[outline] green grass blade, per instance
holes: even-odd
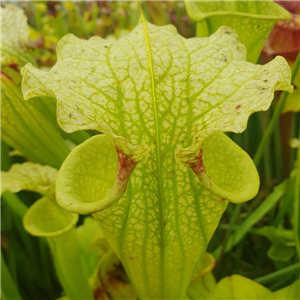
[[[19,198],[17,195],[8,191],[7,191],[3,193],[2,198],[12,211],[22,219],[26,212],[28,208]]]
[[[233,230],[234,225],[235,225],[240,213],[241,209],[241,205],[239,204],[235,206],[232,216],[230,220],[229,226],[226,232],[225,236],[224,241],[221,246],[221,251],[219,251],[218,262],[218,266],[220,266],[220,262],[222,258],[226,248],[229,241],[230,236]]]
[[[9,148],[7,144],[1,140],[1,170],[4,171],[8,171],[11,164],[9,154]]]
[[[300,269],[300,263],[297,263],[280,270],[255,279],[253,280],[260,284],[264,284],[277,280],[282,277],[284,276],[288,278],[293,274],[295,274],[299,273]]]
[[[12,300],[22,300],[22,298],[19,293],[17,288],[6,265],[6,264],[1,251],[1,291],[2,297],[3,299]]]
[[[284,190],[280,188],[277,188],[271,193],[253,213],[247,218],[229,238],[228,242],[224,251],[225,253],[232,249],[232,247],[236,245],[246,234],[252,227],[255,224],[267,213],[271,210],[274,205],[278,202],[283,195],[284,194]],[[214,257],[219,257],[221,250],[222,245],[221,244],[213,253]]]
[[[294,202],[294,216],[293,225],[294,237],[296,248],[297,253],[299,261],[300,261],[300,241],[299,236],[300,230],[299,225],[300,227],[299,218],[299,211],[300,207],[299,203],[300,199],[300,145],[298,148],[298,163],[296,177],[295,191]],[[300,131],[299,133],[299,140],[300,138]]]

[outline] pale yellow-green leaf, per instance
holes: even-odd
[[[34,236],[45,237],[50,245],[56,272],[64,290],[69,299],[79,299],[92,300],[94,299],[93,294],[88,282],[88,275],[84,265],[83,258],[81,253],[75,226],[78,220],[78,215],[68,212],[60,207],[54,200],[44,197],[35,202],[28,210],[24,217],[23,222],[25,230]]]
[[[124,270],[118,257],[114,252],[110,250],[104,255],[102,257],[99,262],[98,267],[94,275],[90,278],[92,282],[93,289],[98,296],[99,294],[99,299],[104,300],[134,300],[138,299],[136,293],[135,289],[129,281],[125,271]]]
[[[55,97],[57,101],[58,122],[63,129],[70,132],[82,129],[93,129],[104,133],[103,137],[95,137],[74,149],[63,164],[57,183],[57,197],[60,204],[71,211],[79,213],[91,213],[100,223],[104,233],[111,246],[120,258],[138,294],[141,299],[183,299],[195,267],[206,247],[228,202],[223,200],[224,191],[230,191],[234,196],[227,199],[236,202],[246,201],[254,196],[258,186],[256,171],[249,162],[249,158],[230,145],[230,150],[238,156],[238,161],[223,162],[221,157],[232,158],[231,153],[220,153],[222,172],[227,169],[233,178],[228,178],[228,186],[220,181],[223,174],[216,174],[208,160],[208,171],[213,174],[211,181],[217,185],[210,189],[207,182],[203,184],[189,166],[197,162],[202,145],[205,162],[205,149],[213,135],[220,137],[219,133],[228,131],[241,132],[245,129],[249,115],[255,111],[269,109],[275,90],[293,91],[290,82],[290,68],[281,56],[266,65],[254,65],[245,61],[246,53],[235,32],[224,26],[208,38],[183,39],[172,26],[157,27],[144,21],[129,34],[118,40],[104,40],[96,36],[86,41],[67,34],[57,46],[58,62],[49,72],[40,71],[28,65],[22,69],[24,99],[43,95]],[[124,190],[118,190],[118,177],[124,170],[124,158],[136,164],[121,180],[120,185]],[[250,175],[254,180],[251,186],[244,177]],[[243,185],[238,185],[234,180],[240,180]],[[244,186],[247,196],[241,193]],[[241,168],[244,162],[247,170]]]
[[[6,4],[5,8],[0,7],[1,19],[1,33],[0,37],[1,51],[1,64],[19,63],[21,60],[23,64],[27,61],[33,61],[26,56],[25,52],[28,45],[29,32],[29,28],[27,24],[27,18],[25,15],[23,10],[16,6],[8,4]],[[24,56],[24,60],[20,55],[22,52]]]
[[[108,247],[106,241],[105,243],[105,238],[100,226],[99,225],[94,219],[90,217],[86,217],[84,220],[83,224],[78,227],[77,230],[77,235],[78,235],[81,246],[87,252],[91,252],[96,255],[101,256],[99,255],[103,253],[103,249]]]
[[[223,131],[241,132],[245,129],[248,116],[255,111],[268,109],[275,90],[282,89],[292,91],[289,81],[290,70],[283,58],[279,57],[265,66],[253,65],[244,61],[246,57],[245,48],[239,41],[235,32],[225,26],[208,38],[186,40],[178,35],[172,26],[158,27],[148,24],[144,27],[142,23],[132,32],[118,41],[109,41],[96,37],[86,41],[68,35],[59,42],[57,52],[59,60],[50,72],[39,71],[28,64],[22,71],[24,76],[23,91],[25,99],[44,95],[56,97],[58,101],[58,121],[61,127],[68,132],[83,129],[95,129],[114,137],[117,143],[129,154],[138,152],[132,145],[136,145],[139,151],[138,160],[154,148],[149,139],[163,132],[160,138],[164,139],[164,131],[172,131],[172,124],[177,123],[179,127],[187,128],[188,134],[179,134],[179,128],[175,134],[179,139],[176,147],[189,146],[192,136],[197,135],[198,141],[193,143],[199,147],[203,139],[214,132]],[[139,128],[145,128],[145,134],[141,135]],[[145,29],[149,38],[145,39]],[[151,60],[149,60],[149,51],[151,51]]]
[[[293,231],[289,229],[279,228],[277,228],[273,226],[264,226],[264,227],[257,229],[254,232],[257,234],[262,235],[266,237],[271,241],[273,240],[280,239],[288,241],[293,241],[294,238]]]
[[[185,5],[189,16],[193,21],[197,22],[197,36],[202,37],[208,36],[218,30],[218,28],[224,25],[228,26],[236,30],[242,43],[247,47],[247,60],[256,63],[266,40],[271,30],[277,21],[277,20],[288,19],[290,18],[290,14],[280,6],[272,1],[239,1],[185,1]]]
[[[300,297],[300,283],[299,279],[292,284],[286,287],[281,289],[278,291],[272,293],[267,300],[290,300],[298,300]]]
[[[14,193],[24,190],[32,191],[54,198],[54,187],[58,171],[54,168],[30,162],[26,162],[21,164],[14,164],[8,172],[1,171],[1,193],[8,190]]]
[[[191,165],[203,185],[212,193],[220,197],[224,200],[228,200],[234,203],[241,203],[253,198],[257,194],[259,186],[259,176],[252,160],[249,155],[224,134],[219,133],[211,136],[204,140],[198,161],[194,164]]]
[[[254,231],[257,234],[262,235],[269,239],[272,244],[267,253],[269,258],[273,260],[282,261],[289,261],[295,252],[295,248],[294,235],[292,230],[282,229],[283,228],[278,228],[271,226],[265,226]]]
[[[35,162],[43,164],[47,164],[52,166],[58,168],[68,154],[69,150],[58,130],[59,128],[55,119],[55,103],[54,99],[34,99],[30,102],[25,102],[21,92],[20,85],[21,77],[19,73],[11,69],[3,67],[1,77],[1,139],[5,141],[8,145],[19,151],[27,158]]]
[[[299,299],[299,279],[292,284],[282,289],[275,292],[272,292],[263,286],[245,277],[238,275],[231,275],[233,276],[226,277],[219,281],[209,294],[205,294],[201,299],[214,300],[220,299],[229,300],[270,300],[274,299],[281,300],[288,300]]]
[[[206,298],[215,287],[216,283],[216,281],[212,272],[210,272],[205,274],[198,279],[195,282],[191,282],[187,290],[187,295],[188,299],[197,300],[202,299],[200,300],[208,299]]]
[[[89,275],[89,277],[95,272],[97,272],[97,265],[100,258],[110,249],[107,240],[106,240],[102,231],[99,225],[92,217],[88,217],[84,219],[84,223],[76,229],[77,234],[79,243],[80,246],[84,264]]]
[[[27,18],[25,15],[23,10],[18,7],[13,5],[7,4],[5,8],[0,7],[1,17],[1,34],[0,41],[2,46],[14,48],[16,49],[21,48],[25,49],[28,44],[29,30],[27,23]]]
[[[121,259],[135,285],[142,285],[137,287],[139,292],[146,294],[143,281],[148,279],[153,287],[161,285],[161,274],[156,272],[161,272],[159,265],[162,254],[159,247],[155,243],[161,236],[161,230],[155,217],[159,212],[158,208],[159,204],[155,198],[155,182],[149,181],[149,177],[142,177],[143,172],[150,176],[147,166],[140,165],[134,170],[125,194],[118,205],[111,205],[102,212],[92,214],[96,219],[100,221],[102,229],[113,248],[118,254],[122,255]],[[167,178],[169,187],[165,194],[170,206],[165,208],[165,220],[164,224],[166,237],[166,242],[171,244],[165,248],[168,253],[168,260],[175,262],[164,268],[169,272],[170,279],[167,284],[170,289],[168,293],[173,293],[172,282],[180,277],[178,273],[173,274],[167,269],[177,268],[181,263],[181,254],[190,266],[189,272],[191,272],[204,246],[211,236],[219,219],[221,214],[227,205],[227,201],[222,201],[207,191],[197,181],[197,177],[193,173],[187,174],[187,178],[178,177],[174,183],[171,175],[176,169],[168,170],[171,177]],[[118,171],[117,154],[111,139],[105,135],[97,135],[76,147],[66,159],[60,170],[57,182],[56,194],[59,204],[68,210],[83,213],[93,212],[101,209],[107,205],[106,200],[115,199],[110,197],[110,192],[113,188]],[[150,247],[154,248],[154,253],[148,252],[149,260],[144,267],[140,247],[143,242],[137,238],[142,234],[148,247],[141,251],[145,251]],[[128,203],[131,207],[130,219],[120,218],[128,208]],[[181,237],[187,240],[188,244],[182,246],[173,239]],[[124,226],[126,237],[124,242],[119,238]],[[135,195],[131,192],[136,183],[139,189]],[[173,209],[176,208],[178,217],[172,219]],[[188,285],[191,274],[187,273],[185,280]],[[193,203],[193,197],[198,197],[200,203]],[[190,255],[185,255],[181,247],[185,248]],[[150,207],[152,200],[157,203],[155,207]],[[214,215],[209,215],[210,209],[214,209]],[[149,292],[158,295],[160,291]],[[149,232],[142,232],[148,227]],[[156,276],[149,276],[150,272]],[[179,171],[184,173],[184,168]],[[152,197],[147,200],[147,195]],[[150,234],[150,238],[146,238]]]
[[[121,191],[116,180],[118,170],[117,155],[113,141],[107,135],[96,135],[77,147],[72,151],[72,155],[68,157],[68,161],[64,161],[59,173],[59,179],[57,182],[57,202],[63,207],[68,210],[84,214],[96,212],[120,199],[124,192],[125,185]],[[77,184],[74,186],[75,181]]]
[[[202,256],[197,264],[196,268],[194,269],[193,274],[191,280],[191,282],[195,282],[196,281],[201,277],[208,273],[208,272],[212,271],[215,265],[215,259],[213,255],[211,253],[205,252]]]
[[[295,248],[287,245],[284,241],[281,242],[273,243],[269,249],[268,250],[267,254],[269,258],[276,261],[289,262],[294,255],[295,253]]]
[[[187,290],[187,295],[189,299],[206,299],[205,297],[213,290],[216,284],[216,281],[212,273],[212,269],[214,268],[215,264],[215,260],[212,254],[205,252],[202,256],[200,260],[197,264],[192,276],[192,278]]]
[[[267,288],[245,277],[238,275],[234,275],[227,277],[223,278],[216,286],[213,290],[205,299],[216,300],[216,299],[233,300],[256,300],[267,299],[267,296],[269,296],[270,292]]]
[[[63,210],[54,200],[44,197],[34,203],[29,209],[25,215],[23,220],[24,228],[32,235],[42,237],[53,237],[58,236],[71,229],[77,223],[78,219],[78,215]]]

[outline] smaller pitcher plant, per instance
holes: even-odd
[[[28,162],[26,163],[13,165],[9,172],[1,172],[2,178],[2,182],[1,193],[6,191],[17,192],[24,190],[36,192],[44,196],[35,202],[28,210],[24,216],[23,223],[25,230],[29,233],[34,236],[46,238],[52,252],[56,271],[64,290],[70,299],[83,299],[90,300],[94,299],[93,295],[88,283],[88,277],[81,256],[78,243],[75,226],[78,220],[78,215],[62,209],[56,202],[54,191],[57,174],[57,170],[49,166],[44,166],[34,163]]]
[[[226,136],[224,132],[240,133],[245,130],[248,118],[254,112],[269,109],[275,91],[282,90],[292,92],[293,88],[290,84],[290,70],[285,60],[279,56],[266,65],[255,65],[246,61],[246,50],[235,31],[228,27],[222,27],[209,37],[185,39],[178,34],[173,26],[158,27],[148,23],[142,15],[140,24],[130,33],[119,40],[104,40],[97,36],[85,41],[70,34],[62,38],[57,47],[58,61],[49,72],[39,70],[28,64],[22,69],[23,79],[22,86],[24,99],[43,96],[55,97],[57,101],[57,120],[62,129],[69,132],[85,129],[101,132],[75,148],[67,158],[59,171],[56,183],[56,198],[59,205],[70,212],[80,214],[91,214],[99,223],[110,245],[121,261],[140,299],[186,299],[188,287],[197,264],[204,252],[228,203],[240,203],[250,200],[257,194],[259,187],[259,176],[250,157]]]
[[[57,275],[62,286],[67,299],[88,300],[98,299],[99,294],[106,299],[110,295],[114,299],[124,298],[129,299],[136,298],[136,294],[131,285],[120,281],[112,274],[115,269],[119,268],[118,274],[128,281],[126,274],[120,266],[120,262],[113,251],[110,249],[104,236],[96,221],[89,217],[85,218],[84,222],[81,226],[76,227],[78,220],[78,214],[71,213],[61,208],[56,202],[54,192],[57,170],[51,167],[29,162],[21,164],[14,164],[8,172],[1,172],[2,181],[1,194],[7,191],[16,193],[25,190],[41,194],[43,197],[36,201],[26,212],[23,219],[23,225],[26,231],[34,236],[46,239],[51,250]]]

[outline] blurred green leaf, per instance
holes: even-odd
[[[75,226],[78,220],[78,215],[76,214],[70,213],[58,206],[56,202],[46,197],[44,197],[35,202],[28,210],[24,217],[23,222],[26,231],[35,236],[48,238],[47,240],[52,250],[56,270],[61,283],[67,295],[71,299],[81,299],[90,300],[94,299],[91,288],[89,287],[87,271],[84,266],[83,257],[81,253]]]
[[[58,170],[49,166],[44,166],[34,163],[30,162],[26,162],[22,164],[14,164],[8,172],[1,171],[1,193],[7,190],[16,193],[22,190],[27,190],[37,192],[43,195],[47,195],[50,197],[54,198],[54,186],[57,176]]]
[[[34,62],[26,53],[28,45],[29,29],[27,25],[27,18],[24,14],[23,10],[13,5],[7,4],[5,8],[0,7],[1,19],[1,33],[0,37],[1,53],[1,65],[18,64],[23,65],[28,62]],[[18,24],[18,26],[15,25]]]
[[[264,226],[264,227],[257,229],[254,230],[255,233],[258,234],[262,235],[266,237],[271,241],[275,241],[279,239],[280,240],[293,241],[293,232],[294,231],[285,229],[277,228],[273,227],[275,226]]]
[[[214,300],[218,299],[231,300],[255,300],[253,299],[262,300],[260,299],[268,300],[275,299],[286,300],[299,299],[299,280],[293,283],[293,284],[275,292],[272,292],[266,288],[259,284],[245,277],[238,275],[231,275],[233,276],[226,277],[221,280],[216,284],[211,293],[200,299],[207,299]]]
[[[290,246],[289,246],[283,241],[278,241],[274,243],[273,244],[269,249],[267,253],[270,259],[278,261],[288,262],[293,257],[295,253],[295,249]]]
[[[216,300],[214,299],[235,300],[239,299],[242,300],[250,300],[258,299],[256,300],[266,299],[270,292],[268,289],[257,283],[247,278],[243,277],[239,275],[231,275],[233,276],[223,278],[220,282],[218,282],[216,286],[211,293],[204,298],[207,299]]]
[[[293,283],[293,284],[282,289],[278,291],[272,293],[270,297],[268,299],[287,300],[296,300],[300,299],[300,281],[298,280]]]
[[[95,270],[96,267],[99,260],[110,248],[108,243],[98,223],[94,219],[90,217],[86,217],[83,224],[76,229],[80,247],[81,247],[81,252],[83,256],[83,261],[86,267],[87,273],[90,277]]]
[[[295,253],[294,235],[292,230],[288,230],[284,229],[276,228],[273,226],[263,226],[265,227],[253,230],[253,232],[257,234],[262,235],[269,239],[272,244],[267,253],[270,259],[278,261],[289,261]]]
[[[265,42],[270,32],[277,20],[288,19],[290,18],[290,14],[277,4],[272,1],[185,1],[186,8],[189,16],[193,21],[197,22],[197,37],[204,37],[212,34],[221,26],[225,25],[234,29],[238,34],[242,43],[247,47],[247,60],[256,63]]]
[[[121,299],[134,300],[138,299],[135,289],[129,281],[128,277],[119,259],[115,253],[109,250],[101,259],[98,265],[98,270],[91,279],[94,289],[94,294],[96,295],[96,299],[103,300],[117,300]]]
[[[20,89],[20,85],[21,77],[19,73],[9,68],[3,68],[1,76],[1,127],[2,139],[9,145],[23,153],[25,157],[29,158],[36,162],[53,166],[58,168],[70,151],[64,141],[59,132],[53,124],[53,122],[56,122],[50,114],[45,113],[44,105],[47,105],[47,100],[43,99],[35,100],[31,102],[25,102]],[[49,99],[50,103],[54,99]]]
[[[4,260],[3,255],[1,250],[1,295],[3,300],[22,300],[22,298],[19,293],[16,284],[13,280]]]
[[[216,281],[211,271],[215,265],[215,260],[213,256],[209,253],[205,252],[202,256],[200,260],[197,264],[193,273],[192,278],[187,290],[187,296],[191,299],[197,300],[198,299],[206,299],[206,296],[215,289]]]

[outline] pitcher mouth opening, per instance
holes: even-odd
[[[116,146],[113,140],[105,134],[96,135],[74,149],[64,162],[59,172],[56,184],[56,197],[60,206],[69,211],[81,214],[88,214],[98,212],[113,204],[121,198],[125,192],[131,174],[137,163]]]
[[[205,138],[197,156],[192,159],[187,165],[192,169],[199,179],[203,186],[213,194],[219,197],[223,200],[227,200],[234,203],[241,203],[249,200],[257,195],[259,187],[259,177],[255,166],[250,156],[223,133],[218,133]]]
[[[43,197],[34,203],[29,209],[25,215],[23,221],[24,227],[32,236],[47,237],[56,236],[68,231],[77,223],[78,219],[78,215],[64,210],[53,200],[46,197]]]

